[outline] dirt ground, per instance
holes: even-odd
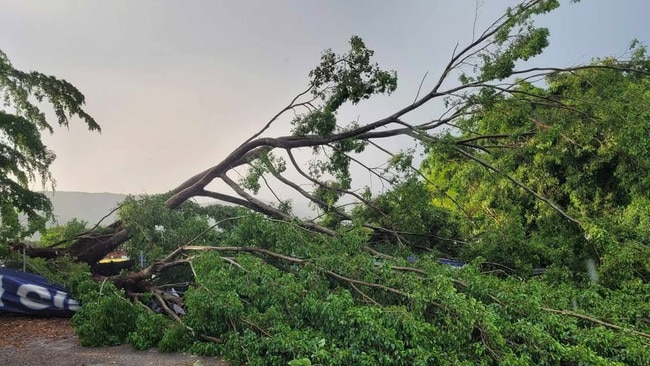
[[[129,346],[124,346],[100,348],[87,348],[81,347],[67,319],[49,318],[37,318],[9,315],[0,315],[0,365],[59,366],[123,366],[146,365],[177,366],[228,366],[225,362],[217,358],[201,357],[184,354],[178,354],[160,353],[155,350],[137,351]]]

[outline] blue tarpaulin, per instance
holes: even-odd
[[[61,285],[51,283],[45,278],[39,275],[14,270],[6,268],[0,268],[0,312],[63,317],[69,317],[73,315],[75,311],[79,309],[79,303],[75,300],[70,298],[68,291]]]
[[[444,264],[457,268],[462,268],[465,264],[465,262],[457,260],[448,259],[444,258],[439,258],[438,261],[439,264]]]

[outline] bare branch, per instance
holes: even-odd
[[[224,174],[220,178],[238,194],[253,206],[256,211],[263,213],[272,217],[288,221],[294,219],[290,215],[255,198],[246,192],[237,184]],[[310,222],[303,222],[300,224],[310,229],[333,236],[337,235],[335,231]]]
[[[266,131],[281,115],[297,106],[301,105],[308,104],[317,98],[314,98],[307,102],[295,104],[298,99],[304,95],[308,93],[314,88],[311,84],[310,87],[305,90],[294,97],[289,104],[270,119],[258,132],[254,134],[241,144],[239,148],[241,148],[248,143],[258,137]]]
[[[573,311],[567,310],[559,310],[545,307],[541,307],[542,310],[549,312],[558,314],[565,315],[588,321],[602,326],[608,328],[621,331],[626,333],[630,333],[650,340],[650,334],[623,327],[613,324],[585,315]]]
[[[450,200],[460,211],[464,213],[471,223],[473,224],[473,222],[470,215],[459,202],[446,192],[439,187],[433,182],[419,169],[411,165],[410,168],[412,170],[422,178],[426,182],[432,187],[436,188],[436,189],[444,194],[446,198]],[[387,154],[392,157],[395,155],[393,153],[385,149],[379,145],[371,141],[370,143],[381,151]]]
[[[184,251],[216,251],[220,252],[224,251],[239,252],[262,253],[288,262],[300,264],[304,263],[309,261],[306,259],[302,259],[281,254],[272,251],[267,249],[259,248],[255,247],[251,247],[213,246],[194,246],[188,245],[180,248]]]
[[[330,276],[336,279],[341,281],[346,282],[352,285],[360,285],[368,287],[380,289],[384,291],[394,293],[409,299],[410,295],[407,293],[402,291],[391,287],[379,284],[367,282],[346,277],[336,273],[336,272],[327,269],[326,273]],[[442,304],[432,301],[428,301],[433,305],[441,309],[445,308]]]
[[[420,83],[415,97],[413,103],[415,103],[416,102],[418,98],[423,84],[428,74],[428,70],[424,75]]]
[[[375,171],[375,169],[368,166],[359,160],[347,153],[343,154],[352,161],[356,163],[358,165],[362,167],[370,173],[380,179],[380,181],[384,181],[392,185],[392,182],[391,182],[383,176]],[[327,146],[340,153],[344,153],[343,152],[335,146],[328,144]]]
[[[205,190],[201,190],[196,193],[195,196],[202,197],[208,197],[225,202],[230,203],[254,210],[259,212],[259,208],[252,203],[243,199],[217,192]]]
[[[169,308],[166,303],[161,294],[162,292],[158,290],[153,290],[151,292],[157,300],[164,312],[178,323],[193,333],[195,333],[193,329],[185,324],[176,313]],[[212,337],[202,334],[197,334],[201,339],[207,341],[219,344],[224,342],[219,338]]]
[[[350,283],[350,286],[365,299],[370,303],[371,303],[376,306],[381,307],[383,306],[380,304],[371,297],[366,294],[357,287],[354,283]]]
[[[385,213],[377,206],[373,203],[354,192],[347,190],[336,188],[323,183],[304,172],[299,166],[293,155],[290,150],[287,150],[287,153],[295,169],[304,177],[315,184],[322,188],[352,196],[358,200],[374,210],[388,220],[395,229],[394,224],[389,216]],[[403,245],[404,239],[398,234],[396,230],[383,229],[381,230],[389,233],[393,235],[400,244]]]
[[[228,263],[237,267],[243,271],[247,273],[249,273],[251,272],[247,270],[233,259],[234,258],[226,257],[220,257],[220,258]]]
[[[523,74],[540,71],[547,75],[551,75],[561,73],[568,73],[583,70],[596,69],[611,70],[615,71],[624,72],[636,73],[644,75],[650,75],[650,72],[643,70],[633,68],[629,67],[624,67],[612,65],[598,64],[593,65],[583,65],[564,68],[550,67],[538,67],[513,71],[511,75],[516,75]]]
[[[104,216],[91,228],[75,235],[71,237],[64,239],[44,247],[47,248],[52,248],[57,247],[69,241],[81,238],[93,232],[101,223],[101,222],[121,208],[124,204],[120,204],[109,212],[109,213]]]
[[[457,144],[464,144],[475,141],[487,139],[498,139],[511,138],[523,136],[532,136],[536,134],[533,132],[525,132],[527,133],[513,134],[505,134],[483,135],[470,138],[462,139],[456,141]]]

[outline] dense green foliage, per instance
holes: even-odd
[[[133,257],[145,252],[150,268],[98,282],[86,278],[87,268],[78,268],[67,282],[84,305],[72,320],[83,345],[96,346],[130,343],[136,347],[224,356],[234,365],[446,365],[650,365],[650,260],[646,225],[650,220],[647,178],[650,122],[649,63],[643,48],[635,45],[631,61],[604,59],[584,67],[518,77],[514,66],[540,53],[548,43],[548,30],[534,27],[530,17],[557,8],[558,1],[532,0],[514,8],[481,35],[475,46],[456,52],[447,73],[477,61],[472,73],[462,74],[459,86],[443,93],[438,86],[411,105],[359,132],[357,123],[343,124],[337,120],[338,108],[396,89],[396,73],[383,71],[370,61],[372,54],[358,37],[351,38],[351,51],[339,56],[327,50],[310,76],[313,100],[293,120],[293,135],[281,145],[265,145],[247,155],[253,159],[239,186],[222,179],[242,197],[229,200],[268,215],[226,206],[203,207],[189,201],[172,211],[163,206],[169,195],[128,199],[118,213],[131,239],[124,245]],[[376,139],[405,134],[425,145],[424,174],[412,167],[414,149],[392,155],[384,178],[393,188],[379,195],[351,192],[351,154],[361,152]],[[258,192],[266,175],[273,176],[311,201],[320,212],[320,228],[290,216],[290,202],[280,200],[278,209],[246,196]],[[448,123],[454,127],[448,134],[433,134],[428,123],[409,125],[400,118],[435,97],[444,96],[453,118]],[[297,165],[291,151],[294,141],[307,141],[314,154],[307,174]],[[286,159],[315,186],[309,192],[281,176],[287,167]],[[184,314],[170,311],[164,285],[183,286],[183,298],[173,296],[173,304],[183,304]],[[440,255],[467,261],[461,269],[438,263]],[[336,205],[347,193],[360,204],[350,211]],[[157,301],[168,317],[157,314],[151,301]],[[272,155],[273,146],[285,149],[285,156]],[[544,268],[540,276],[531,275],[533,268]]]
[[[91,281],[80,284],[79,288],[74,288],[74,292],[82,303],[82,307],[73,318],[73,324],[83,346],[109,346],[123,344],[136,329],[138,314],[134,305],[124,297],[123,292],[118,290],[111,282],[97,283]],[[140,344],[141,338],[134,336],[130,337]]]
[[[70,245],[75,237],[87,231],[88,222],[74,218],[64,225],[54,226],[41,231],[40,244],[43,246],[48,246],[55,245],[60,247],[64,247]]]
[[[141,252],[145,254],[146,262],[151,263],[167,255],[181,245],[186,244],[193,239],[192,244],[197,245],[210,245],[221,240],[223,236],[222,231],[230,229],[237,224],[237,217],[247,212],[238,207],[218,205],[202,206],[192,202],[186,202],[175,210],[160,209],[169,194],[152,196],[134,197],[128,197],[122,204],[118,212],[120,219],[127,224],[131,234],[131,238],[125,246],[132,258],[137,258]]]
[[[465,249],[464,255],[470,258],[478,255],[524,272],[539,266],[551,266],[557,275],[588,279],[585,263],[595,260],[603,281],[612,285],[637,279],[650,280],[650,252],[644,226],[650,214],[647,195],[650,183],[644,172],[650,168],[650,145],[645,133],[650,127],[649,62],[640,48],[630,63],[603,60],[594,63],[608,68],[588,68],[571,73],[551,76],[544,87],[520,82],[511,98],[486,90],[476,99],[476,112],[472,118],[457,122],[461,136],[449,136],[441,143],[430,145],[429,177],[436,187],[438,205],[456,212],[464,226],[464,236],[473,240]],[[573,220],[562,216],[547,202],[542,201],[511,181],[516,180],[565,211]],[[626,68],[637,72],[620,72]]]
[[[573,315],[585,314],[626,328],[649,332],[650,287],[640,280],[630,281],[616,291],[595,283],[581,289],[569,283],[555,284],[535,279],[525,281],[515,278],[501,278],[480,273],[480,259],[460,270],[438,264],[435,256],[421,255],[414,265],[407,262],[408,249],[394,249],[392,259],[376,257],[363,250],[367,237],[360,230],[353,230],[337,239],[327,239],[286,223],[271,222],[261,216],[250,214],[223,237],[218,246],[253,246],[311,260],[296,264],[271,256],[229,252],[229,261],[219,252],[204,254],[191,262],[197,283],[185,293],[186,314],[182,319],[186,327],[172,327],[156,315],[145,315],[137,304],[131,304],[109,284],[92,283],[93,291],[84,290],[84,307],[75,317],[78,335],[86,345],[104,345],[127,341],[139,347],[158,344],[163,350],[174,351],[180,350],[225,356],[235,364],[285,365],[289,360],[307,358],[315,364],[349,365],[480,364],[648,364],[650,357],[646,350],[648,340],[636,334],[609,328]],[[222,340],[219,344],[202,341],[201,334]]]
[[[0,241],[23,238],[42,228],[51,210],[50,202],[44,195],[29,189],[29,183],[39,179],[43,186],[53,181],[48,169],[56,156],[41,141],[41,131],[53,132],[52,118],[60,126],[67,127],[70,118],[77,117],[83,120],[90,130],[100,130],[99,126],[91,116],[86,113],[82,107],[85,103],[84,96],[68,82],[37,72],[24,72],[14,68],[5,54],[0,50],[0,92],[3,104],[0,113]],[[20,215],[27,216],[27,224],[21,223]],[[51,113],[55,114],[53,118],[46,117]]]
[[[373,231],[373,237],[369,240],[378,245],[382,243],[390,245],[403,243],[408,245],[414,250],[432,250],[443,256],[455,257],[459,255],[461,234],[454,213],[444,207],[440,207],[432,204],[437,197],[429,186],[420,179],[413,177],[396,186],[390,191],[375,198],[370,206],[359,206],[355,209],[354,216],[356,221],[371,227],[389,228],[398,234]]]

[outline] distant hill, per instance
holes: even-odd
[[[74,218],[88,222],[90,226],[92,226],[119,205],[127,196],[123,194],[104,193],[71,192],[57,191],[55,192],[44,192],[52,202],[53,206],[53,210],[57,223],[51,223],[47,226],[56,225],[62,225]],[[114,213],[101,222],[104,224],[109,224],[116,218]]]

